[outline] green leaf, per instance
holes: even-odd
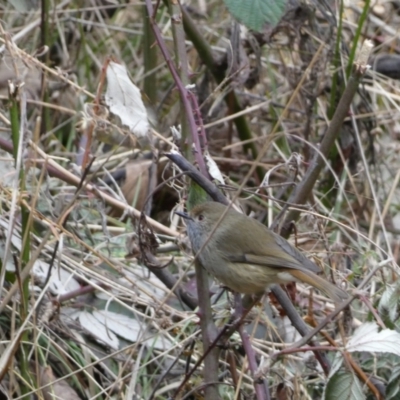
[[[400,283],[395,285],[387,285],[387,287],[381,298],[379,303],[378,310],[381,314],[388,314],[391,322],[395,322],[398,317],[398,311],[400,295]]]
[[[324,400],[364,400],[365,398],[360,381],[358,379],[355,375],[348,372],[342,371],[335,373],[329,381],[326,387]]]
[[[400,366],[396,366],[393,370],[386,389],[386,399],[389,400],[393,399],[394,400],[399,398],[398,396],[400,389],[400,387],[398,383],[399,382],[400,374]]]
[[[244,24],[248,28],[260,32],[266,24],[276,25],[280,20],[285,10],[287,0],[224,0],[225,4],[232,15],[240,22]]]

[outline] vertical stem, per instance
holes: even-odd
[[[204,353],[208,352],[208,353],[204,360],[204,367],[205,395],[205,399],[210,400],[219,400],[220,398],[218,391],[218,387],[215,385],[218,375],[219,348],[212,343],[218,335],[217,330],[212,317],[211,303],[209,293],[208,275],[204,268],[196,262],[195,266],[198,297],[199,305],[200,322],[202,334],[203,348]],[[209,349],[213,344],[214,346],[210,351]]]
[[[215,400],[219,399],[218,387],[215,382],[218,375],[219,359],[219,348],[215,346],[211,349],[209,349],[217,335],[217,329],[213,320],[209,292],[208,275],[205,269],[196,262],[196,279],[199,303],[200,315],[200,322],[202,334],[203,346],[203,351],[208,353],[204,360],[205,399]],[[168,5],[171,17],[175,51],[175,62],[176,68],[182,83],[186,87],[190,82],[185,40],[185,35],[182,22],[182,15],[181,8],[177,0],[169,0]],[[187,113],[182,113],[181,118],[181,132],[182,134],[181,147],[187,159],[192,161],[193,157],[192,150],[192,144],[194,140],[196,143],[196,148],[199,153],[197,159],[203,159],[202,150],[197,129],[194,135],[190,135],[190,125]],[[195,101],[194,96],[187,92],[186,102],[192,96],[191,109],[191,117],[194,118],[193,103]],[[181,109],[185,109],[184,100],[181,96]],[[195,121],[196,128],[198,126]]]
[[[24,142],[23,137],[25,129],[24,123],[26,116],[26,98],[24,93],[20,91],[20,87],[10,84],[9,87],[11,129],[15,164],[17,171],[19,167],[19,196],[22,196],[26,189],[25,180],[25,174],[23,162],[21,162],[23,155],[22,147]],[[25,268],[29,261],[30,257],[30,217],[29,211],[20,198],[22,223],[22,245],[20,258],[15,257],[16,263],[15,267],[16,271],[17,279],[21,279],[21,271]],[[29,371],[29,361],[27,357],[29,349],[23,344],[29,342],[29,333],[26,329],[22,334],[20,338],[21,343],[18,349],[18,355],[22,378],[21,391],[23,395],[31,391],[31,385],[32,381]],[[29,297],[29,275],[22,281],[21,294],[21,303],[19,312],[21,322],[27,318]],[[23,400],[28,396],[22,396]],[[11,229],[9,232],[12,235]]]
[[[197,126],[195,122],[191,105],[188,98],[188,92],[179,75],[176,70],[161,34],[160,30],[154,19],[150,17],[150,22],[157,42],[165,60],[179,91],[186,115],[190,127],[190,131],[194,146],[196,151],[195,156],[200,170],[204,176],[208,176],[208,174],[204,159],[201,153],[200,143],[197,130]],[[153,6],[151,0],[146,0],[146,5],[149,15],[153,15]]]
[[[339,17],[339,25],[338,23],[336,42],[334,60],[333,59],[334,74],[332,80],[330,102],[328,113],[328,118],[332,119],[334,112],[336,104],[336,99],[338,88],[339,70],[338,70],[340,59],[341,42],[342,38],[343,20],[344,0],[340,0]]]
[[[253,376],[254,376],[257,370],[257,365],[255,352],[251,344],[251,340],[249,335],[244,328],[244,325],[242,321],[237,329],[241,338],[244,349],[247,357],[249,368]],[[270,400],[269,389],[266,380],[263,384],[254,380],[254,389],[256,396],[256,400]],[[243,317],[250,310],[245,310],[242,304],[242,299],[240,293],[235,293],[235,319],[242,319]],[[250,307],[251,309],[254,304],[254,302]]]
[[[347,114],[354,96],[358,88],[359,82],[365,72],[358,69],[353,72],[349,79],[327,130],[314,157],[301,183],[296,188],[290,197],[287,203],[300,204],[305,204],[310,195],[322,169],[325,164],[325,158],[328,154],[340,132],[340,129]],[[298,209],[291,209],[286,217],[280,234],[286,238],[289,234],[292,221],[297,219],[300,213]]]
[[[47,48],[48,49],[50,48],[49,23],[49,18],[50,0],[41,0],[41,45],[43,49]],[[49,95],[47,85],[47,72],[44,70],[42,70],[41,77],[41,98],[43,103],[49,103]],[[42,124],[41,129],[43,133],[47,132],[51,128],[50,121],[50,110],[46,107],[42,105],[41,110]],[[45,52],[43,57],[43,61],[48,67],[49,63],[49,50]]]
[[[144,19],[143,26],[143,58],[145,75],[144,82],[144,92],[147,96],[152,104],[156,104],[157,98],[157,80],[155,73],[149,74],[149,72],[154,70],[157,65],[157,49],[154,45],[155,41],[155,37],[150,25],[149,16],[145,5],[143,8],[143,15]]]
[[[175,65],[183,85],[186,87],[190,83],[188,71],[188,64],[186,51],[185,36],[183,29],[181,11],[180,6],[176,0],[168,0],[168,6],[171,17],[173,38],[174,38],[175,61]],[[193,161],[192,146],[192,142],[190,132],[190,128],[187,116],[184,112],[181,115],[181,132],[182,136],[181,143],[181,148],[185,157],[190,161]],[[181,97],[180,104],[181,102],[181,109],[184,109],[184,105]]]

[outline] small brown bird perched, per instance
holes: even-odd
[[[247,294],[262,294],[269,285],[286,283],[296,281],[307,283],[329,296],[335,303],[339,303],[348,298],[348,294],[344,291],[316,274],[321,269],[309,260],[286,240],[273,232],[256,220],[230,209],[214,231],[216,224],[226,209],[224,205],[214,202],[206,202],[195,207],[188,213],[176,212],[187,221],[187,231],[195,256],[201,250],[198,256],[199,263],[212,275],[229,288],[237,292]],[[201,249],[208,239],[206,246]]]

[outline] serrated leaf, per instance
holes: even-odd
[[[361,384],[357,377],[349,372],[339,371],[329,380],[325,390],[324,400],[363,400],[366,398],[362,390]]]
[[[140,91],[133,83],[129,77],[125,66],[114,62],[110,62],[107,69],[107,90],[105,96],[105,101],[112,113],[120,118],[123,125],[127,126],[134,135],[139,138],[144,137],[148,134],[149,126],[147,112],[142,100]]]
[[[356,330],[351,338],[348,342],[345,350],[351,352],[357,351],[366,352],[380,352],[391,353],[400,356],[400,333],[389,329],[385,329],[378,332],[378,325],[372,322],[370,323],[366,323],[362,325]]]
[[[250,29],[260,32],[266,24],[275,25],[279,22],[284,13],[287,1],[288,0],[224,0],[225,4],[232,15],[240,22]]]
[[[335,357],[332,363],[331,368],[329,372],[329,376],[327,377],[331,378],[339,371],[343,363],[343,357],[341,353],[340,352],[336,352]]]

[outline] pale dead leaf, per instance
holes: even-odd
[[[85,311],[80,313],[79,314],[79,321],[82,327],[92,334],[95,338],[104,343],[108,345],[111,349],[117,350],[119,346],[119,341],[116,335],[107,328],[104,324],[94,317],[91,313]]]
[[[386,329],[380,330],[377,324],[373,322],[367,322],[360,326],[354,333],[348,342],[345,349],[350,352],[359,351],[363,352],[384,353],[391,353],[400,356],[400,334],[394,330]]]
[[[218,166],[214,160],[211,156],[208,151],[205,151],[204,156],[206,163],[208,171],[211,177],[219,183],[224,185],[225,184],[224,179],[220,170]]]
[[[110,62],[107,69],[107,90],[105,96],[105,101],[109,108],[111,113],[119,117],[123,125],[127,126],[134,135],[139,138],[146,136],[149,130],[149,125],[147,112],[142,100],[140,91],[133,83],[129,77],[125,66],[114,62]]]

